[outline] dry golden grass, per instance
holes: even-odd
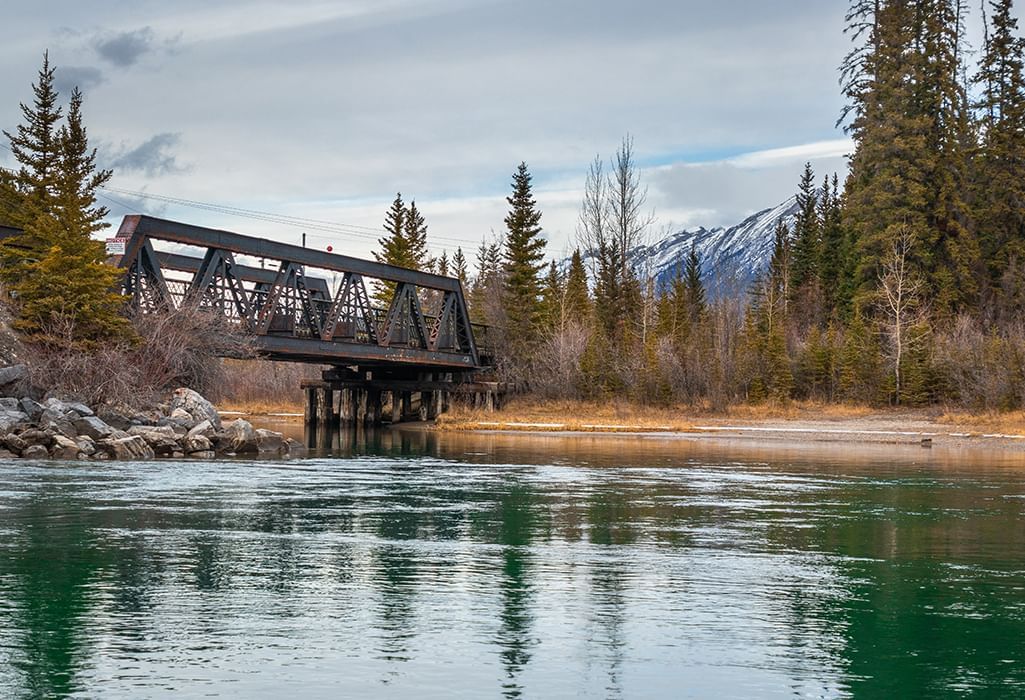
[[[841,420],[865,417],[878,412],[867,407],[809,402],[792,402],[785,405],[767,404],[755,406],[743,405],[732,407],[725,412],[694,406],[662,407],[643,406],[624,401],[599,402],[533,399],[529,397],[513,398],[502,410],[493,413],[456,407],[438,419],[437,424],[441,430],[468,430],[491,429],[541,431],[579,431],[602,432],[629,431],[691,431],[696,424],[721,421],[760,422],[772,420]]]
[[[219,411],[236,412],[248,415],[266,415],[288,413],[304,414],[304,407],[301,402],[292,402],[286,401],[274,402],[263,400],[254,400],[246,401],[231,400],[220,402],[217,407]]]
[[[989,433],[1011,435],[1025,435],[1025,411],[993,412],[974,414],[955,410],[946,412],[938,418],[938,422],[969,432]]]

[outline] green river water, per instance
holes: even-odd
[[[954,453],[919,448],[755,446],[650,437],[471,435],[414,432],[371,435],[301,460],[120,463],[0,463],[0,698],[346,698],[561,698],[866,698],[1025,697],[1025,459],[1004,454]]]

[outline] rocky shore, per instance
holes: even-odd
[[[92,408],[81,403],[51,397],[39,402],[30,396],[0,396],[0,459],[143,460],[161,457],[207,459],[223,456],[287,457],[305,455],[305,447],[275,431],[256,429],[247,421],[240,419],[224,424],[214,406],[197,392],[182,387],[174,391],[168,403],[148,412],[126,415],[107,408]]]

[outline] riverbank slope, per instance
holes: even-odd
[[[703,411],[685,407],[667,408],[639,407],[631,404],[558,401],[541,402],[515,399],[500,411],[492,413],[457,408],[437,420],[437,429],[447,431],[494,431],[679,434],[693,437],[766,440],[900,444],[953,447],[980,446],[1025,452],[1025,413],[977,414],[954,413],[935,408],[923,409],[878,409],[861,406],[793,402],[783,406],[738,406],[723,412]]]

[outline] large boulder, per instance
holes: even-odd
[[[28,446],[21,454],[22,459],[34,459],[36,460],[49,458],[49,452],[47,448],[42,445],[36,444]]]
[[[214,405],[197,392],[186,388],[179,388],[174,391],[168,407],[169,415],[174,419],[176,409],[180,409],[189,415],[193,420],[193,425],[208,419],[215,429],[221,429],[221,419]]]
[[[21,410],[29,416],[30,421],[35,422],[39,419],[44,409],[44,408],[41,404],[29,397],[22,397],[19,402],[21,407]]]
[[[296,457],[302,457],[307,456],[308,450],[305,445],[302,444],[291,438],[285,438],[282,446],[281,453],[283,456]]]
[[[212,449],[212,444],[209,438],[201,434],[189,434],[182,439],[182,447],[185,454],[190,455],[199,452],[210,452]]]
[[[72,402],[65,404],[70,411],[73,411],[80,416],[90,416],[94,415],[93,410],[85,404],[78,402]]]
[[[55,459],[73,460],[78,459],[83,455],[76,441],[59,434],[54,436],[54,444],[50,451],[50,456]]]
[[[191,437],[200,435],[209,439],[213,438],[216,432],[216,430],[213,425],[209,420],[204,420],[189,429],[186,436]]]
[[[114,428],[98,417],[91,415],[78,418],[74,421],[73,425],[78,435],[83,435],[88,437],[95,441],[111,437],[114,431]]]
[[[239,454],[247,454],[259,452],[258,436],[251,424],[243,419],[238,419],[226,425],[223,432],[218,437],[218,447],[221,451]]]
[[[257,438],[258,452],[262,454],[282,454],[284,446],[284,439],[282,434],[277,432],[265,429],[257,429],[255,431]]]
[[[86,456],[93,456],[96,452],[96,446],[94,441],[89,437],[81,434],[75,441],[81,453]]]
[[[13,429],[20,424],[29,422],[28,415],[19,410],[13,409],[0,408],[0,435],[9,433]]]
[[[0,367],[0,395],[7,397],[20,397],[24,395],[30,383],[29,371],[26,365],[22,364],[17,364],[4,367]]]
[[[132,426],[128,431],[129,435],[138,436],[144,439],[157,455],[170,455],[180,449],[177,432],[170,426]]]
[[[38,423],[41,429],[54,434],[61,434],[67,437],[74,439],[78,434],[70,416],[77,416],[74,412],[63,413],[53,408],[46,408],[41,415]]]
[[[2,445],[8,450],[16,454],[20,454],[31,444],[21,437],[21,436],[11,432],[2,438]]]
[[[53,435],[43,430],[35,429],[31,429],[21,432],[18,436],[26,448],[30,446],[37,445],[47,448],[53,444]]]
[[[131,435],[123,438],[112,437],[97,441],[96,447],[110,458],[120,460],[140,460],[153,459],[155,455],[153,448],[139,435]]]

